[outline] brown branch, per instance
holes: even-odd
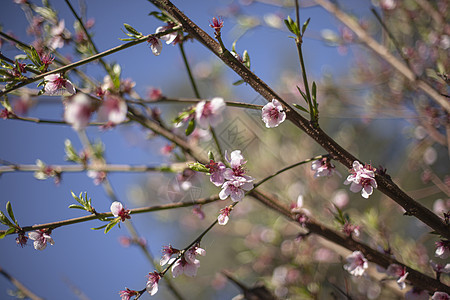
[[[345,235],[336,231],[317,221],[310,218],[303,226],[311,233],[321,236],[334,243],[342,246],[351,251],[361,251],[368,260],[386,269],[392,264],[397,264],[406,267],[406,272],[408,272],[407,280],[415,287],[433,292],[436,291],[442,291],[450,293],[450,287],[433,278],[407,266],[389,256],[375,250],[363,243],[355,240],[351,237]],[[250,195],[258,201],[272,209],[274,209],[286,217],[288,220],[300,225],[295,216],[295,214],[291,213],[289,208],[284,205],[276,198],[270,194],[254,190]]]
[[[25,232],[42,229],[53,229],[64,226],[85,222],[102,218],[107,218],[113,216],[111,212],[92,214],[86,216],[69,219],[61,221],[54,222],[22,227],[21,231]],[[130,214],[137,214],[158,211],[184,207],[188,207],[196,205],[203,205],[211,203],[219,200],[219,196],[215,195],[207,198],[204,198],[189,202],[180,202],[160,205],[152,206],[130,209]],[[0,234],[4,234],[7,230],[0,230]]]
[[[227,50],[223,51],[220,45],[211,37],[194,23],[168,0],[149,0],[154,4],[168,12],[175,19],[181,24],[184,30],[201,43],[217,56],[227,65],[240,76],[257,92],[269,102],[274,98],[279,100],[285,107],[287,115],[287,119],[306,133],[320,145],[336,160],[340,162],[348,168],[352,168],[352,163],[358,159],[344,149],[319,128],[314,128],[310,122],[294,110],[263,81],[240,62]],[[379,190],[391,198],[405,209],[407,215],[412,215],[419,219],[444,237],[450,239],[450,226],[445,224],[441,219],[432,212],[410,197],[385,175],[376,175]],[[401,65],[407,72],[411,72],[402,63]],[[420,85],[420,81],[416,84]],[[435,91],[430,87],[433,92]]]

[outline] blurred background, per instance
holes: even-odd
[[[381,164],[400,186],[418,201],[438,214],[449,209],[448,115],[378,57],[361,45],[349,29],[312,1],[301,1],[301,21],[311,18],[303,45],[309,80],[317,82],[321,127],[344,147],[360,159],[377,167]],[[207,251],[196,278],[178,277],[172,281],[187,299],[229,299],[238,294],[240,290],[219,273],[225,269],[249,286],[261,281],[280,298],[301,299],[327,299],[332,295],[339,295],[335,286],[344,287],[344,282],[353,280],[342,270],[342,258],[349,253],[319,238],[311,237],[306,241],[297,241],[298,228],[250,199],[246,199],[233,211],[229,225],[216,228],[203,239],[202,246]],[[42,251],[34,250],[31,240],[23,249],[17,245],[12,234],[1,240],[0,266],[36,294],[46,299],[119,299],[118,292],[126,287],[138,290],[145,288],[146,275],[154,269],[138,247],[124,243],[129,234],[125,226],[114,228],[107,234],[89,229],[103,225],[99,220],[55,229],[52,234],[55,244]],[[303,206],[322,222],[339,229],[333,221],[333,204],[342,208],[361,229],[361,240],[374,247],[390,247],[399,260],[432,274],[428,262],[434,255],[434,238],[427,234],[428,229],[411,217],[402,217],[402,209],[377,191],[367,200],[351,192],[342,184],[349,171],[337,165],[341,177],[315,178],[308,164],[283,174],[263,185],[261,189],[277,194],[285,204],[295,204],[300,196]],[[252,70],[288,102],[304,104],[295,86],[303,87],[295,45],[282,21],[289,15],[294,18],[293,2],[288,1],[173,1],[184,13],[209,34],[214,35],[209,23],[214,16],[223,16],[222,38],[228,48],[235,40],[237,53],[249,52]],[[448,71],[449,38],[441,23],[436,25],[415,1],[391,1],[395,6],[380,6],[378,1],[356,1],[339,1],[341,8],[356,17],[363,26],[389,48],[394,49],[370,10],[374,8],[383,18],[407,54],[416,73],[445,92],[446,86],[439,74],[440,67]],[[228,108],[217,131],[222,146],[229,151],[241,149],[248,162],[248,173],[259,180],[290,164],[325,153],[302,132],[287,122],[272,130],[266,130],[259,111]],[[84,212],[67,208],[76,201],[70,195],[87,192],[97,212],[108,212],[111,203],[103,188],[83,173],[64,173],[58,185],[51,179],[37,180],[30,171],[0,174],[0,209],[5,212],[6,201],[10,201],[21,227],[83,216]],[[136,83],[134,90],[144,99],[152,88],[160,88],[164,96],[194,98],[178,46],[164,45],[161,55],[155,57],[145,43],[103,58],[108,62],[120,64],[123,79],[129,78]],[[0,120],[0,158],[3,163],[34,164],[38,158],[49,165],[71,164],[65,161],[64,142],[69,138],[77,151],[83,148],[75,131],[67,125],[38,124],[16,120]],[[109,173],[108,177],[120,201],[130,208],[193,200],[220,192],[202,173],[188,178],[191,188],[184,190],[180,177],[175,174],[155,173]],[[148,14],[157,10],[149,1],[86,1],[71,1],[76,10],[92,23],[93,39],[100,52],[119,45],[125,37],[123,24],[127,23],[146,35],[165,24]],[[225,203],[217,203],[202,207],[205,216],[202,220],[190,207],[156,213],[133,215],[131,219],[158,263],[162,246],[170,244],[177,248],[184,248],[214,219]],[[93,126],[87,129],[89,140],[104,144],[106,163],[156,166],[177,160],[177,151],[163,152],[168,142],[131,123],[105,131]],[[184,46],[203,99],[222,97],[226,99],[263,105],[266,101],[245,84],[235,86],[231,83],[240,79],[196,41],[187,41]],[[0,15],[1,30],[28,44],[34,40],[29,28],[30,12],[19,1],[3,0]],[[351,292],[355,299],[387,299],[401,296],[397,289],[384,288],[387,283],[363,278],[351,283]],[[22,114],[43,119],[62,120],[64,109],[60,96],[35,98],[34,105]],[[72,41],[58,51],[68,59],[77,62],[82,56],[74,50],[76,35],[73,16],[64,1],[51,1],[51,5],[72,36]],[[150,106],[160,108],[162,118],[169,124],[186,105],[161,104]],[[79,68],[101,85],[105,73],[100,64],[92,63]],[[12,299],[16,288],[6,279],[0,276],[0,299]],[[10,58],[22,53],[8,41],[2,40],[1,53]],[[173,298],[163,281],[154,299],[169,299]],[[447,15],[448,1],[430,1],[443,16]],[[8,97],[11,103],[19,108],[21,97],[17,95]],[[198,143],[207,153],[212,142],[205,140]],[[76,87],[81,84],[80,79],[70,72],[69,77]],[[379,278],[373,267],[370,277]],[[40,1],[30,1],[41,7]],[[140,299],[150,299],[145,293]]]

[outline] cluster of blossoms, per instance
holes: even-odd
[[[284,121],[286,117],[286,114],[283,108],[283,107],[279,101],[273,98],[272,102],[267,103],[262,109],[262,119],[264,122],[267,128],[272,128],[276,127]]]
[[[198,243],[192,247],[185,251],[181,257],[172,258],[172,255],[177,255],[183,251],[174,248],[170,245],[168,246],[164,246],[162,251],[163,255],[160,261],[161,267],[167,263],[172,264],[172,274],[174,278],[184,273],[187,276],[192,277],[196,276],[198,268],[200,267],[200,261],[195,257],[198,255],[204,256],[206,253],[206,251],[200,247]]]
[[[92,114],[96,111],[98,120],[107,124],[105,127],[111,127],[126,121],[128,109],[126,102],[118,93],[130,93],[135,83],[128,80],[122,81],[120,85],[120,91],[116,91],[112,82],[108,75],[104,80],[104,84],[97,90],[97,94],[103,99],[99,105],[93,102],[89,96],[85,94],[79,93],[72,97],[68,98],[65,102],[64,120],[68,123],[76,130],[84,129],[89,123]],[[71,82],[65,79],[66,85]],[[48,82],[45,87],[46,90],[49,83]]]
[[[373,188],[377,188],[377,183],[375,179],[375,174],[373,168],[369,165],[364,166],[357,161],[353,161],[353,167],[350,171],[351,174],[348,176],[344,183],[346,185],[350,184],[350,190],[355,193],[361,191],[361,196],[367,199],[373,192]]]
[[[210,176],[210,180],[214,185],[223,187],[219,195],[220,199],[224,200],[231,196],[232,201],[237,202],[243,199],[246,191],[253,189],[253,184],[254,178],[245,174],[246,170],[244,166],[246,162],[243,157],[240,150],[234,150],[229,156],[225,152],[225,157],[230,167],[226,167],[224,163],[212,160],[205,167],[209,169]]]

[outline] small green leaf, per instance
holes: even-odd
[[[14,228],[9,228],[9,229],[2,233],[0,233],[0,239],[2,239],[7,235],[12,234],[17,230]]]
[[[90,229],[94,230],[99,230],[104,228],[109,224],[105,224],[105,225],[99,227],[93,228]]]
[[[309,111],[305,108],[300,105],[294,103],[293,106],[307,113],[309,113]]]
[[[111,230],[119,221],[120,223],[120,219],[119,217],[115,219],[111,221],[111,222],[107,224],[104,232],[105,234]]]
[[[247,50],[244,50],[243,55],[243,62],[246,67],[250,69],[250,58]]]
[[[189,136],[194,130],[196,125],[195,120],[195,118],[192,118],[189,122],[187,127],[185,131],[186,136]]]
[[[235,49],[235,45],[236,47],[237,40],[235,40],[232,45],[232,52],[237,53]]]
[[[0,222],[5,225],[9,227],[14,227],[14,224],[6,217],[2,211],[0,211]]]
[[[124,22],[124,26],[127,31],[135,35],[141,35],[143,34],[139,32],[130,25],[125,23]]]
[[[83,206],[78,205],[74,204],[70,204],[68,208],[73,208],[78,209],[85,210],[87,209]]]
[[[312,87],[312,93],[313,101],[316,97],[316,88],[317,90],[316,85],[316,84],[313,80]]]
[[[189,168],[195,171],[207,173],[210,171],[208,167],[207,169],[203,164],[197,162],[195,163],[189,164]]]
[[[16,224],[17,224],[17,222],[14,215],[10,201],[8,201],[6,205],[6,208],[9,215],[12,221]]]
[[[307,28],[309,24],[311,18],[308,18],[306,22],[303,24],[302,29],[302,35],[303,35]]]
[[[215,161],[214,157],[214,153],[211,151],[209,151],[208,154],[208,158],[211,160]]]
[[[119,38],[120,41],[133,41],[137,39],[134,38]]]
[[[241,79],[236,81],[232,84],[235,86],[241,85],[242,84],[246,82],[242,79]]]
[[[297,86],[298,91],[299,91],[303,98],[306,102],[308,105],[309,103],[307,96],[300,88],[300,87]]]

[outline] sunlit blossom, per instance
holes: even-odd
[[[29,239],[34,240],[33,244],[35,249],[38,250],[43,250],[47,247],[47,243],[54,245],[54,241],[51,237],[48,230],[40,229],[42,230],[38,230],[34,231],[28,233]]]
[[[221,208],[218,218],[218,224],[221,225],[225,225],[227,224],[229,220],[229,216],[231,211],[231,208],[230,207],[226,207],[222,209]]]
[[[123,206],[121,202],[117,201],[116,201],[111,204],[110,209],[114,217],[120,217],[120,218],[123,223],[126,219],[130,219],[131,218],[130,214],[129,216],[130,210],[126,210]]]
[[[373,188],[377,188],[377,183],[375,179],[375,175],[373,170],[370,166],[364,166],[357,161],[353,161],[353,167],[350,171],[351,174],[348,176],[344,183],[346,185],[351,184],[350,189],[352,192],[356,193],[360,191],[362,196],[367,199],[373,192]]]
[[[160,278],[161,280],[161,276],[158,272],[154,271],[154,272],[149,273],[147,277],[148,277],[148,280],[146,284],[146,291],[152,296],[156,294],[158,290],[158,285]]]
[[[262,109],[262,119],[264,122],[267,128],[272,128],[276,127],[284,121],[286,117],[286,114],[283,108],[283,107],[279,101],[273,98],[272,102],[267,103]]]
[[[360,251],[355,251],[350,255],[346,258],[346,259],[348,263],[344,265],[344,269],[348,271],[351,275],[356,276],[362,276],[367,268],[368,268],[368,261]]]
[[[197,105],[195,111],[195,116],[197,124],[202,128],[206,129],[210,126],[214,127],[219,124],[222,120],[222,113],[226,106],[224,100],[221,98],[217,97],[209,101],[200,101]]]
[[[92,104],[90,98],[86,95],[81,93],[74,96],[67,101],[65,107],[64,115],[64,119],[67,123],[72,124],[72,126],[75,130],[79,130],[83,129],[88,125],[93,111]]]
[[[44,90],[46,94],[51,95],[61,95],[67,90],[70,94],[74,94],[77,92],[76,91],[73,85],[69,80],[62,77],[61,74],[52,74],[45,76],[44,79],[46,83],[45,84]]]

